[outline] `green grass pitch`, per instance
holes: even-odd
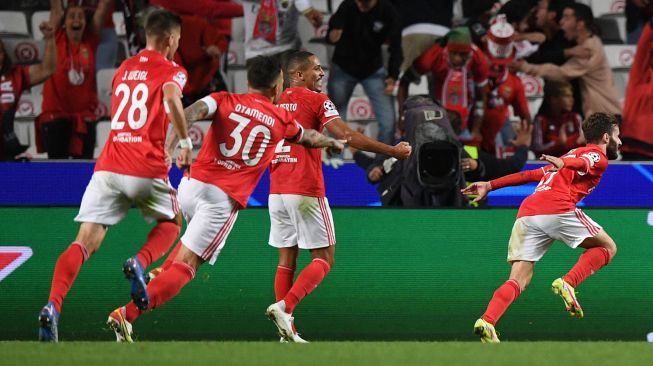
[[[625,365],[653,365],[653,345],[642,342],[507,342],[495,345],[472,342],[315,342],[307,345],[291,344],[281,344],[274,342],[143,342],[132,344],[120,344],[105,342],[63,342],[56,344],[40,344],[36,342],[7,342],[0,342],[0,365],[67,365],[71,366],[82,365],[184,365],[300,365],[315,366],[322,365],[335,366],[358,365],[481,365],[485,366],[506,365],[536,366],[541,365]]]

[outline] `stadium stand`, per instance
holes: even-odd
[[[35,40],[39,40],[43,39],[43,35],[40,30],[39,27],[40,24],[45,21],[49,21],[50,15],[50,11],[37,11],[32,14],[30,25],[31,23],[32,36]]]
[[[29,35],[29,32],[25,13],[18,11],[0,11],[0,34],[7,35]]]

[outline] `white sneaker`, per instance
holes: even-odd
[[[295,332],[293,335],[293,339],[294,343],[309,343],[309,342],[300,337],[298,333]]]
[[[294,338],[294,334],[292,324],[293,319],[292,315],[285,312],[285,302],[282,300],[278,302],[270,305],[267,309],[265,314],[268,318],[274,322],[278,329],[279,335],[287,341],[290,342],[295,342]]]

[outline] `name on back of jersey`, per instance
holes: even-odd
[[[278,106],[288,111],[293,112],[297,110],[297,104],[295,103],[279,103]]]
[[[121,80],[124,81],[129,81],[133,80],[138,81],[142,81],[147,80],[147,77],[148,71],[140,70],[136,70],[130,71],[126,70]]]
[[[272,117],[262,112],[257,109],[240,104],[236,104],[235,109],[236,112],[254,118],[267,125],[273,127],[275,123],[275,119]]]

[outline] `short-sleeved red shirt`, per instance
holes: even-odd
[[[325,192],[320,149],[308,148],[298,145],[281,142],[275,150],[275,156],[270,165],[270,194],[293,194],[317,197],[325,197]],[[279,100],[279,106],[291,112],[296,121],[304,127],[322,132],[325,125],[334,119],[340,116],[335,106],[326,95],[302,87],[286,89]]]
[[[111,130],[104,148],[97,161],[95,171],[105,170],[128,175],[149,178],[167,178],[168,168],[165,162],[164,148],[165,140],[169,125],[168,117],[163,104],[163,85],[174,84],[182,91],[187,79],[186,70],[155,51],[144,50],[136,55],[124,61],[115,73],[112,85],[112,109]]]
[[[246,207],[248,199],[273,157],[276,146],[285,139],[293,141],[300,138],[303,130],[288,111],[276,106],[263,96],[255,93],[241,94],[233,94],[225,92],[209,94],[217,105],[213,120],[196,160],[191,167],[191,178],[219,187],[242,207]]]
[[[576,204],[595,189],[608,165],[608,159],[599,146],[590,143],[587,146],[571,150],[560,158],[582,158],[586,164],[586,170],[578,171],[566,168],[555,171],[550,170],[551,166],[543,167],[543,175],[534,193],[527,197],[521,204],[517,217],[553,214],[558,214],[572,211],[576,208]]]

